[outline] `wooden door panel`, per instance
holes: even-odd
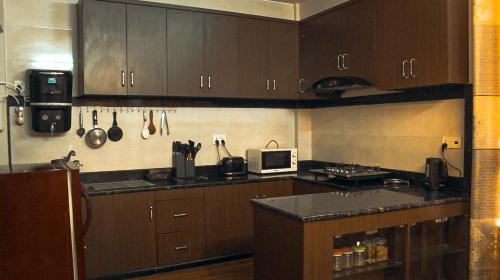
[[[239,185],[234,185],[210,188],[206,190],[205,197],[205,208],[207,257],[212,257],[229,255],[243,253],[252,251],[253,243],[253,228],[252,209],[250,200],[257,197],[259,193],[259,188],[253,184],[241,184]]]
[[[167,87],[167,53],[166,9],[160,8],[135,5],[127,5],[127,49],[128,71],[128,95],[166,95]]]
[[[111,275],[116,273],[116,261],[115,263],[116,248],[114,240],[115,232],[114,228],[113,209],[113,196],[109,195],[103,196],[94,196],[90,197],[90,202],[92,213],[91,221],[88,232],[84,237],[84,242],[86,247],[85,254],[85,258],[86,274],[87,278],[96,278],[102,276]],[[85,209],[81,212],[86,213]]]
[[[126,5],[124,4],[101,1],[89,0],[83,3],[83,24],[82,28],[83,36],[83,72],[84,77],[83,88],[83,93],[91,95],[127,95],[127,89],[126,85],[127,81],[126,75],[127,71],[126,26]],[[122,72],[125,76],[123,81]]]
[[[269,26],[267,21],[242,18],[238,18],[238,89],[239,97],[254,98],[270,98],[270,93],[267,83],[270,79],[269,62],[269,50],[270,46],[269,37]],[[269,88],[270,90],[270,80],[269,82]]]
[[[286,180],[282,180],[284,181],[279,181],[267,182],[259,183],[259,188],[261,195],[265,195],[266,198],[280,197],[285,196],[290,196],[293,194],[292,187],[292,181]]]
[[[408,34],[409,16],[414,11],[409,11],[407,1],[393,0],[381,0],[377,2],[377,55],[379,63],[379,69],[377,77],[377,85],[379,89],[398,89],[404,87],[407,79],[404,79],[402,73],[402,63],[404,59],[410,59],[409,49],[414,39]]]
[[[273,99],[292,99],[297,98],[298,88],[298,59],[299,55],[298,51],[298,26],[294,24],[270,22],[270,64],[272,84],[273,89],[271,94]]]
[[[238,94],[237,90],[238,82],[238,29],[237,18],[229,16],[210,14],[205,14],[205,72],[210,80],[210,85],[207,84],[206,96],[211,97],[236,97]]]
[[[342,76],[353,76],[361,78],[375,84],[375,75],[377,67],[376,54],[376,0],[363,0],[347,6],[339,11],[341,23],[340,24],[341,28],[339,41],[342,42],[342,54],[346,54],[344,63],[347,69],[340,72]]]
[[[116,260],[117,272],[120,273],[155,267],[156,265],[156,238],[154,216],[154,192],[145,192],[143,193],[135,193],[114,195],[113,200],[114,225],[115,235],[113,239],[116,243]]]
[[[447,0],[409,0],[407,5],[414,11],[409,32],[415,41],[411,46],[410,55],[414,59],[414,73],[416,77],[408,80],[408,86],[412,87],[422,85],[427,85],[438,84],[447,80],[448,66],[447,67],[448,58],[447,54],[448,48],[448,37],[447,39],[448,29],[444,27],[448,25],[448,10]]]
[[[168,96],[203,96],[206,85],[206,76],[202,83],[201,77],[204,73],[204,13],[168,9],[167,12],[167,49],[168,71]]]

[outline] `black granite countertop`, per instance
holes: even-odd
[[[454,202],[466,201],[470,200],[470,196],[461,192],[452,190],[433,191],[417,186],[390,187],[379,185],[378,188],[375,186],[370,186],[368,190],[362,187],[344,191],[336,191],[329,193],[323,193],[284,197],[264,199],[255,199],[251,201],[255,206],[270,210],[297,220],[303,222],[308,222],[333,219],[398,210],[421,207]]]
[[[225,185],[232,185],[250,183],[267,182],[271,181],[286,180],[297,178],[314,180],[313,176],[308,174],[286,173],[288,174],[270,175],[263,176],[250,174],[237,178],[229,179],[219,175],[203,176],[199,176],[195,179],[179,180],[174,179],[162,180],[154,180],[132,179],[125,181],[121,181],[115,180],[103,182],[82,182],[83,186],[87,189],[89,196],[139,192],[165,190],[200,187],[205,187]]]

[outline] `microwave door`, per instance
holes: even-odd
[[[268,152],[263,152],[262,155],[262,170],[287,169],[291,168],[291,155],[290,151],[270,151]]]

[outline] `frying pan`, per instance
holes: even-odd
[[[87,145],[91,148],[95,149],[99,148],[103,145],[104,145],[107,139],[107,135],[105,131],[102,129],[97,127],[98,124],[97,119],[97,110],[92,111],[93,121],[93,129],[92,129],[87,133],[86,138]]]
[[[111,141],[115,142],[119,141],[122,137],[123,136],[123,132],[121,128],[119,127],[118,126],[116,118],[117,114],[116,112],[117,111],[113,112],[113,122],[112,127],[108,129],[108,136]]]

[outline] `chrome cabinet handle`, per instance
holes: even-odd
[[[270,81],[271,80],[267,79],[266,84],[266,89],[269,90],[270,90]]]
[[[211,89],[211,77],[209,74],[208,79],[208,89]]]
[[[203,75],[200,75],[200,88],[204,88],[204,79]]]
[[[337,69],[340,71],[342,71],[341,65],[341,61],[342,55],[338,55],[337,58]]]
[[[135,80],[134,79],[134,75],[135,77],[133,70],[130,74],[131,80],[131,87],[135,86],[134,85]]]
[[[410,63],[409,62],[409,61],[405,59],[404,61],[403,59],[402,66],[402,75],[404,79],[408,79],[409,77],[406,72],[406,64]]]
[[[411,60],[410,58],[410,75],[412,78],[416,78],[417,76],[415,72],[414,71],[414,64],[416,63],[416,59],[412,58]]]
[[[275,92],[277,87],[276,86],[276,81],[277,80],[273,79],[273,89]]]
[[[347,54],[343,54],[342,57],[342,70],[347,70],[350,68],[348,67],[347,67],[345,63],[346,57],[349,57],[349,54],[345,53]]]
[[[149,208],[150,212],[150,221],[153,222],[153,208],[152,204]]]
[[[123,71],[121,71],[121,84],[123,88],[125,85],[125,72]]]
[[[188,246],[177,246],[179,247],[175,247],[176,252],[177,251],[181,250],[185,250],[189,248]]]
[[[186,213],[183,213],[179,214],[174,214],[173,216],[174,218],[185,217],[189,215]]]
[[[303,88],[303,84],[305,80],[302,78],[298,80],[298,92],[301,93],[305,93],[305,90]]]

